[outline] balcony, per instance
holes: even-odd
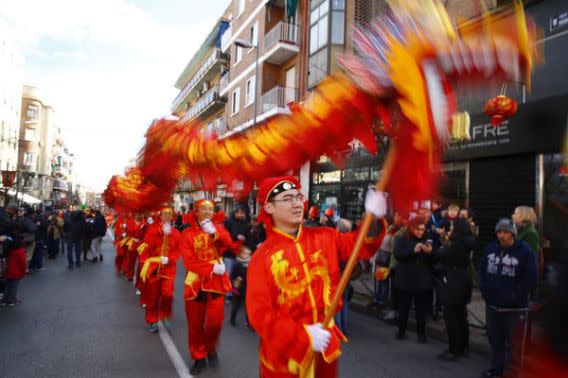
[[[223,66],[228,63],[228,55],[222,53],[220,49],[215,49],[208,57],[183,88],[176,97],[172,103],[172,112],[176,113],[182,111],[184,107],[183,104],[191,101],[197,97],[200,85],[211,80],[220,73]]]
[[[261,113],[273,113],[274,115],[279,114],[290,114],[290,111],[288,107],[288,103],[294,102],[298,100],[298,91],[296,88],[292,88],[280,86],[276,86],[262,95],[261,100]],[[272,114],[267,114],[267,116],[272,116]]]
[[[66,181],[62,179],[57,179],[53,180],[52,190],[57,191],[65,191],[65,193],[68,189],[68,185]]]
[[[220,93],[223,93],[228,86],[229,84],[229,71],[222,76],[219,83]]]
[[[197,117],[204,117],[212,114],[216,111],[225,106],[226,102],[227,102],[225,97],[220,96],[219,91],[219,86],[215,85],[208,90],[200,99],[195,105],[188,109],[182,120],[187,121]]]
[[[280,65],[299,53],[299,40],[300,36],[299,25],[284,22],[280,22],[266,34],[264,38],[264,49],[265,61],[273,64]]]
[[[221,38],[221,51],[226,54],[230,47],[230,42],[232,35],[232,28],[230,25],[229,28],[225,30]]]

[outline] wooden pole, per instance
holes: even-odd
[[[327,329],[336,311],[337,307],[349,280],[357,261],[360,250],[362,247],[366,236],[374,219],[373,215],[369,213],[366,213],[363,218],[357,238],[352,252],[349,258],[346,266],[341,277],[332,301],[329,307],[326,311],[326,315],[322,326]],[[392,170],[394,162],[394,144],[392,144],[389,150],[384,166],[383,173],[374,188],[378,191],[384,191]]]

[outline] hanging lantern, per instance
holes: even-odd
[[[491,117],[491,125],[494,127],[499,127],[504,121],[512,116],[516,113],[517,109],[517,105],[516,101],[510,98],[503,94],[497,96],[486,101],[484,108],[484,112]]]

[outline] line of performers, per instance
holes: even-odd
[[[347,260],[354,246],[357,232],[343,233],[333,229],[317,227],[302,227],[305,203],[298,180],[291,176],[267,179],[259,185],[258,198],[261,209],[258,219],[265,223],[268,239],[257,248],[248,267],[247,278],[246,308],[250,323],[260,338],[259,360],[261,377],[337,377],[337,360],[341,353],[340,342],[347,340],[333,323],[327,329],[322,323],[340,278],[340,263]],[[158,214],[146,217],[141,215],[119,216],[115,221],[116,271],[131,280],[135,277],[141,305],[146,309],[145,319],[150,332],[157,333],[160,320],[167,330],[171,319],[177,261],[181,259],[186,271],[183,294],[188,326],[189,353],[194,362],[190,370],[191,375],[198,375],[204,368],[218,363],[217,347],[224,319],[224,297],[231,289],[231,283],[221,257],[225,251],[240,251],[241,242],[233,240],[222,224],[224,216],[216,211],[213,201],[204,199],[194,203],[194,209],[187,218],[189,227],[180,233],[172,224],[174,216],[172,208],[164,206]],[[360,259],[369,259],[379,246],[385,231],[381,219],[386,211],[386,201],[382,193],[369,190],[365,202],[366,211],[373,213],[378,220],[370,230],[360,254]]]

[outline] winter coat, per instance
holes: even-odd
[[[12,250],[8,253],[7,260],[6,273],[5,275],[7,280],[19,280],[23,278],[25,274],[26,270],[26,252],[24,247],[20,247]]]
[[[534,252],[537,259],[537,262],[540,261],[540,256],[541,252],[539,236],[533,225],[530,224],[517,230],[517,234],[516,239],[518,241],[524,241],[530,248]]]
[[[105,219],[103,215],[99,213],[95,216],[95,219],[94,236],[99,237],[103,237],[106,235],[107,229],[107,224]]]
[[[76,211],[71,213],[69,217],[65,220],[64,225],[64,235],[66,241],[77,241],[81,240],[81,235],[83,228],[83,215],[81,211]]]
[[[49,238],[53,240],[59,240],[61,237],[62,232],[64,223],[63,219],[56,215],[51,215],[51,219],[47,229],[47,233],[48,237]]]
[[[442,303],[455,305],[462,304],[466,304],[471,301],[472,289],[472,275],[470,267],[470,253],[474,246],[474,239],[469,236],[461,240],[451,240],[444,244],[439,250],[435,251],[434,256],[435,260],[440,264],[442,273],[442,283],[440,289],[440,298]]]
[[[424,252],[415,253],[414,249],[417,243],[426,243],[426,238],[419,239],[412,235],[411,237],[403,236],[396,241],[393,252],[394,257],[398,260],[397,272],[394,285],[396,289],[414,292],[422,292],[432,289],[432,255]]]
[[[251,240],[251,231],[252,227],[250,223],[246,220],[240,220],[235,218],[233,213],[230,218],[224,222],[224,227],[229,233],[233,241],[238,241],[238,235],[242,235],[246,238],[244,242],[246,246]],[[232,258],[238,251],[227,250],[222,256]]]
[[[241,295],[245,295],[246,291],[246,278],[248,266],[250,259],[244,260],[239,257],[237,257],[234,264],[231,275],[231,281],[235,290]],[[235,286],[235,282],[238,277],[242,280],[239,287]]]
[[[537,267],[535,255],[527,245],[527,244],[521,241],[516,241],[511,247],[503,248],[496,242],[488,245],[482,257],[479,272],[479,286],[484,299],[488,305],[497,308],[526,308],[528,305],[529,294],[536,288],[537,280]]]

